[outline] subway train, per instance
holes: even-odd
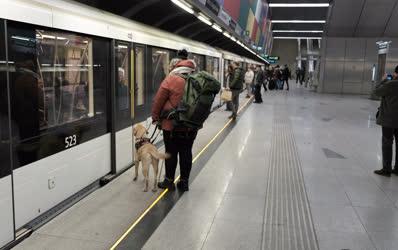
[[[132,124],[145,121],[150,115],[151,102],[162,80],[169,73],[168,64],[179,49],[186,48],[200,70],[206,70],[223,82],[225,67],[233,60],[242,62],[243,66],[261,63],[166,32],[71,1],[35,0],[0,0],[0,92],[1,96],[0,143],[0,248],[16,240],[26,232],[32,222],[63,205],[78,193],[96,186],[105,176],[116,175],[131,167],[133,162],[133,147]]]

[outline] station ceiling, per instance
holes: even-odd
[[[328,25],[327,32],[327,36],[352,37],[398,37],[398,31],[397,25],[398,21],[398,0],[334,0],[331,11],[331,17]]]
[[[327,20],[329,8],[327,7],[283,7],[271,7],[271,20],[303,20],[307,21],[314,20]],[[324,31],[326,26],[322,23],[272,23],[273,31]],[[322,33],[302,32],[299,33],[295,32],[290,33],[280,32],[273,32],[274,37],[319,37],[323,35]],[[269,0],[269,4],[291,3],[289,4],[314,3],[330,3],[330,0]],[[342,0],[345,1],[352,1],[350,0]]]
[[[208,44],[213,47],[217,47],[254,60],[259,61],[259,58],[249,52],[222,34],[206,24],[197,19],[197,17],[186,12],[175,5],[169,0],[112,0],[75,0],[75,1],[95,7],[127,18],[136,21],[176,34],[188,38]]]

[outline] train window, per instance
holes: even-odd
[[[208,56],[207,58],[206,67],[206,71],[211,74],[217,79],[220,80],[219,63],[219,59],[215,57],[212,57]]]
[[[145,104],[145,88],[144,84],[145,80],[145,52],[145,48],[143,47],[138,47],[138,45],[135,49],[135,56],[136,64],[135,62],[136,72],[136,85],[135,89],[136,93],[136,104],[137,106],[141,106]]]
[[[129,108],[129,74],[130,70],[129,61],[129,49],[127,45],[120,44],[115,47],[116,56],[117,74],[117,85],[116,89],[118,109],[119,111],[128,110]]]
[[[10,80],[12,93],[11,97],[12,101],[13,117],[19,127],[19,135],[20,139],[30,138],[39,135],[41,131],[80,120],[89,118],[106,113],[106,84],[109,75],[107,69],[108,54],[105,50],[107,43],[87,36],[61,32],[56,32],[39,29],[27,28],[16,25],[9,28],[9,56],[15,63],[15,67],[11,69]],[[98,55],[93,55],[96,50]],[[100,97],[95,101],[95,96]]]
[[[197,73],[199,71],[205,70],[205,57],[201,55],[190,53],[189,55],[189,59],[195,60],[194,61],[196,64],[196,69]]]
[[[163,80],[169,73],[170,52],[168,50],[156,48],[152,48],[151,58],[152,66],[151,65],[152,71],[150,77],[149,85],[147,85],[149,94],[149,100],[147,101],[152,101],[160,85]]]

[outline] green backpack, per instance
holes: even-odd
[[[197,73],[189,75],[185,75],[181,76],[185,79],[185,85],[184,94],[180,103],[176,111],[176,115],[174,120],[176,126],[180,126],[187,127],[195,129],[201,129],[203,126],[203,124],[210,114],[211,110],[215,97],[220,91],[221,87],[221,83],[208,73],[203,71]]]

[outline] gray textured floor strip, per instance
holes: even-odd
[[[314,228],[310,209],[304,182],[299,156],[292,129],[290,120],[287,115],[287,111],[283,107],[279,107],[274,111],[273,135],[271,141],[271,146],[269,158],[269,165],[267,191],[264,219],[262,245],[262,249],[273,250],[288,250],[292,249],[303,250],[318,250],[319,248]]]

